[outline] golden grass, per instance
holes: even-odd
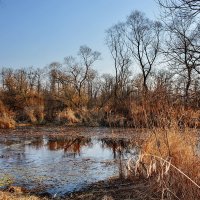
[[[138,159],[132,168],[131,161],[129,159],[128,166],[129,170],[137,177],[148,181],[148,198],[161,199],[168,199],[172,200],[176,199],[187,200],[194,200],[200,199],[200,158],[197,152],[197,134],[196,130],[187,129],[183,130],[179,130],[178,128],[172,128],[168,129],[154,129],[151,135],[144,144],[141,149],[141,152]],[[143,194],[140,199],[145,199]]]
[[[2,102],[1,100],[0,102],[0,128],[14,128],[15,126],[15,122],[13,118],[14,114],[6,108]]]
[[[0,200],[41,200],[41,199],[45,200],[46,199],[30,195],[26,195],[19,193],[21,194],[14,194],[7,192],[0,192]]]
[[[60,121],[68,121],[66,122],[70,125],[75,123],[75,124],[79,122],[79,119],[74,115],[76,115],[75,111],[69,108],[67,109],[62,111],[57,114],[57,120]]]
[[[200,129],[200,109],[198,108],[195,109],[191,107],[187,107],[183,105],[171,105],[167,102],[169,101],[164,100],[160,97],[155,98],[154,96],[149,96],[149,98],[145,100],[141,103],[131,102],[130,105],[129,112],[129,116],[132,120],[134,127],[139,128],[148,128],[152,129],[154,127],[160,128],[161,127],[174,127],[174,123],[180,127],[188,127],[195,128],[199,127]]]

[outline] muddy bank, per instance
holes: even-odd
[[[134,199],[135,196],[136,198],[136,192],[138,192],[140,184],[141,181],[137,180],[118,178],[111,178],[113,179],[98,182],[87,187],[78,192],[72,193],[63,198],[63,199],[68,200],[115,200],[130,199]]]
[[[22,126],[19,126],[14,129],[0,129],[0,135],[22,135],[26,136],[31,135],[58,135],[63,136],[61,135],[74,136],[80,136],[89,137],[96,136],[106,138],[131,138],[138,141],[139,143],[149,135],[149,129],[144,129],[124,128],[116,128],[98,127],[94,127],[74,126],[53,126],[55,125],[41,126],[26,125]]]
[[[62,196],[62,197],[54,195],[53,197],[48,195],[49,194],[43,194],[37,195],[30,191],[23,191],[23,193],[21,188],[17,188],[15,187],[14,189],[11,187],[12,190],[8,189],[7,191],[1,192],[0,193],[0,200],[4,200],[5,199],[9,200],[14,199],[19,200],[23,199],[24,200],[120,200],[125,199],[129,200],[133,199],[136,200],[138,196],[139,197],[141,198],[142,196],[146,197],[147,196],[148,188],[148,181],[144,180],[140,180],[136,178],[135,179],[127,178],[128,179],[122,178],[114,178],[114,177],[104,181],[100,181],[87,186],[76,192],[73,192]]]

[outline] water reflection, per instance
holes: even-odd
[[[45,144],[45,140],[44,136],[36,136],[38,137],[31,138],[30,144],[29,142],[28,144],[37,149],[38,149],[42,148]]]
[[[119,158],[121,158],[122,155],[126,153],[129,153],[131,148],[132,148],[130,140],[126,139],[118,139],[114,138],[116,139],[108,138],[105,138],[101,139],[102,144],[102,148],[107,148],[111,149],[113,153],[113,157],[114,159]]]
[[[16,135],[12,137],[6,137],[0,136],[0,177],[4,174],[11,174],[14,178],[16,185],[26,185],[27,188],[34,188],[41,184],[40,192],[48,192],[52,194],[57,193],[61,195],[65,193],[80,189],[83,185],[106,179],[114,175],[124,176],[125,162],[124,162],[131,152],[136,150],[134,146],[129,139],[119,138],[108,138],[88,137],[78,136],[80,137],[48,135],[40,136],[19,136]]]
[[[112,150],[113,155],[113,159],[118,160],[118,167],[119,177],[121,178],[125,178],[123,177],[127,176],[127,172],[124,161],[123,163],[123,160],[129,157],[132,149],[136,150],[133,146],[130,140],[128,139],[123,139],[125,138],[119,139],[108,138],[105,138],[101,139],[102,144],[102,148],[108,148]]]
[[[80,156],[81,152],[81,149],[86,146],[89,147],[93,146],[92,145],[91,138],[83,137],[75,137],[77,138],[71,137],[56,137],[52,138],[49,138],[47,143],[48,149],[52,151],[59,150],[63,149],[65,154],[73,154],[75,158],[76,155]]]

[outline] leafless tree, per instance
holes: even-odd
[[[113,92],[115,89],[115,77],[113,75],[109,74],[103,74],[101,77],[101,88],[100,103],[99,107],[101,108],[107,104],[109,103],[107,102],[112,103],[110,98],[113,98],[114,94],[113,96]]]
[[[177,10],[182,11],[178,14],[189,16],[189,15],[194,17],[195,16],[199,15],[200,11],[200,0],[157,0],[159,4],[162,7],[166,9],[168,9],[164,11],[176,12]]]
[[[169,22],[166,26],[166,29],[169,35],[168,34],[167,45],[167,49],[165,53],[169,61],[169,63],[171,67],[171,69],[173,69],[175,73],[183,77],[185,82],[184,91],[184,95],[185,103],[187,103],[190,97],[189,92],[196,75],[200,74],[200,48],[199,41],[200,43],[199,27],[200,26],[195,23],[193,23],[193,18],[189,16],[187,17],[183,17],[179,15],[174,15]]]
[[[29,67],[31,68],[27,68],[27,78],[29,86],[29,90],[32,91],[36,90],[38,94],[40,94],[42,86],[42,79],[41,81],[43,74],[43,70],[39,68]]]
[[[59,76],[59,71],[61,67],[61,63],[57,62],[53,62],[49,65],[50,73],[49,71],[50,85],[50,89],[53,95],[55,95],[59,93],[59,80],[58,82]]]
[[[149,19],[142,13],[138,11],[133,11],[129,16],[126,23],[127,27],[125,31],[128,41],[128,47],[133,57],[138,63],[142,71],[143,79],[143,85],[145,93],[148,91],[147,80],[154,65],[155,65],[156,59],[158,56],[160,49],[161,42],[160,42],[162,26],[160,22],[155,21],[155,22]]]
[[[100,59],[100,53],[96,51],[94,51],[90,48],[86,46],[81,46],[79,50],[78,55],[80,57],[80,61],[77,61],[76,58],[75,58],[71,56],[65,58],[65,65],[67,68],[68,73],[70,74],[71,80],[71,84],[73,84],[75,90],[77,91],[78,95],[78,101],[77,106],[80,107],[81,105],[81,98],[83,90],[84,85],[88,82],[88,79],[92,77],[90,72],[92,71],[92,67],[95,62]]]
[[[95,105],[95,99],[97,100],[98,93],[100,88],[98,77],[99,76],[97,71],[93,69],[91,69],[88,71],[88,75],[86,81],[87,91],[88,99],[88,103],[87,107],[91,107],[90,108]]]
[[[118,98],[122,94],[125,89],[131,75],[130,70],[131,61],[130,56],[128,49],[126,45],[126,41],[125,35],[123,30],[124,24],[120,23],[116,25],[107,30],[107,32],[106,43],[109,49],[114,62],[115,74],[115,85],[114,94],[115,98]]]

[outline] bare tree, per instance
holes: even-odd
[[[115,98],[118,98],[120,94],[121,96],[125,88],[129,79],[131,74],[130,71],[130,66],[131,62],[130,55],[128,49],[126,45],[126,41],[125,35],[123,30],[124,24],[120,23],[116,25],[107,30],[107,32],[106,43],[109,49],[114,62],[115,74],[115,85],[114,94]]]
[[[73,84],[74,88],[78,94],[78,101],[77,106],[80,107],[81,105],[81,99],[83,91],[84,86],[89,78],[91,70],[93,70],[91,68],[96,61],[100,59],[100,53],[96,51],[94,51],[90,48],[86,46],[81,46],[79,50],[78,55],[80,58],[80,62],[76,61],[76,58],[75,58],[71,56],[65,58],[65,64],[70,75],[71,79],[71,83]]]
[[[167,23],[166,27],[169,35],[168,39],[166,43],[167,49],[165,53],[169,61],[169,64],[176,74],[183,77],[185,82],[184,91],[184,98],[186,105],[190,97],[189,92],[196,75],[200,74],[200,48],[199,41],[200,43],[199,27],[200,26],[193,22],[193,18],[189,16],[185,17],[179,15],[175,15],[171,17],[171,20]]]
[[[32,91],[37,91],[38,94],[40,94],[42,85],[41,81],[42,83],[42,80],[43,70],[39,68],[38,68],[31,67],[27,69],[27,78],[29,86],[29,90]]]
[[[86,81],[87,90],[88,100],[88,107],[91,107],[96,104],[95,103],[94,99],[96,99],[98,94],[99,88],[100,88],[98,82],[99,84],[98,77],[98,72],[96,70],[92,69],[91,68],[88,72],[87,78]]]
[[[101,108],[105,106],[105,105],[109,103],[107,102],[111,103],[111,101],[110,101],[113,96],[113,92],[115,89],[115,77],[113,75],[109,74],[103,74],[101,77],[101,90],[100,101],[100,105],[99,107]]]
[[[126,35],[128,40],[128,47],[133,57],[138,63],[142,71],[143,79],[143,85],[145,93],[148,91],[147,80],[158,56],[160,49],[160,40],[162,27],[161,23],[156,21],[152,21],[147,18],[146,18],[144,14],[138,11],[133,11],[129,16],[126,23],[127,27],[125,31],[126,31]]]
[[[176,12],[178,10],[182,12],[178,13],[183,15],[190,16],[188,15],[195,17],[193,16],[197,16],[200,12],[200,0],[157,0],[159,4],[160,5],[164,8],[171,12]]]
[[[58,82],[59,76],[59,71],[61,67],[61,63],[57,62],[52,62],[49,66],[50,70],[49,74],[50,80],[50,86],[52,94],[54,95],[59,93],[59,80]]]
[[[44,70],[39,68],[38,67],[35,71],[36,81],[36,87],[38,95],[40,94],[43,87],[42,88],[43,84],[45,84]],[[42,82],[43,77],[44,79]]]

